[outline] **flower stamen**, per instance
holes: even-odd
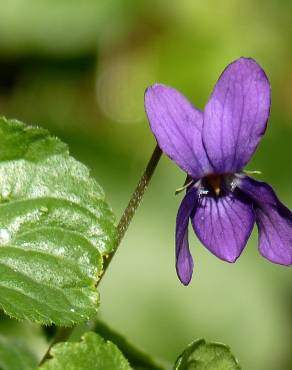
[[[214,174],[206,176],[206,179],[208,184],[217,196],[219,196],[221,191],[221,185],[222,179],[221,175],[212,175]]]

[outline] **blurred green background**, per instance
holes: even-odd
[[[214,0],[140,0],[0,0],[0,114],[44,127],[68,143],[74,156],[88,165],[105,190],[109,201],[118,218],[124,209],[154,147],[155,143],[144,114],[143,97],[145,88],[155,82],[161,82],[175,87],[184,93],[199,108],[203,108],[219,75],[228,63],[241,56],[252,56],[262,65],[270,79],[273,93],[270,126],[249,168],[263,171],[262,177],[273,185],[282,200],[291,208],[292,202],[292,163],[290,154],[292,131],[292,2],[288,0],[223,0],[219,2]],[[177,279],[174,266],[174,227],[176,214],[182,195],[174,197],[174,190],[184,182],[184,175],[168,158],[163,158],[140,208],[101,286],[101,315],[109,323],[150,353],[163,361],[172,362],[187,344],[196,338],[201,337],[229,344],[245,370],[279,370],[292,369],[292,278],[290,269],[269,263],[258,254],[256,229],[241,258],[234,265],[225,263],[215,258],[191,235],[190,239],[195,265],[194,277],[189,287],[183,287]],[[36,345],[41,333],[36,325],[16,323],[1,317],[0,331],[22,335],[35,351],[43,352],[47,344]]]

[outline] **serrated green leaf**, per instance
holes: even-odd
[[[136,370],[164,370],[164,368],[156,363],[150,356],[130,343],[130,342],[121,335],[115,331],[110,328],[110,327],[100,320],[96,321],[94,330],[104,338],[104,339],[109,340],[116,344],[128,360],[132,368]]]
[[[0,370],[33,370],[37,367],[37,362],[34,357],[23,344],[18,341],[10,339],[0,336]]]
[[[174,367],[174,370],[242,370],[235,358],[232,354],[229,347],[223,344],[219,343],[207,343],[204,339],[200,339],[190,344],[182,354],[178,358]]]
[[[74,343],[74,342],[59,343],[54,346],[51,351],[52,359],[47,360],[38,370],[131,370],[130,365],[116,345],[108,341],[106,342],[99,336],[92,332],[88,332],[83,337],[81,342]]]
[[[18,319],[27,319],[45,324],[54,323],[58,325],[66,326],[85,321],[96,314],[99,298],[95,285],[102,270],[102,257],[114,249],[115,230],[113,214],[105,201],[103,190],[91,176],[87,168],[70,156],[66,145],[56,138],[50,136],[46,130],[27,126],[17,121],[10,121],[3,118],[0,121],[0,305],[7,314]]]

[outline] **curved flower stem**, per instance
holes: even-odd
[[[143,174],[139,181],[133,194],[118,224],[117,229],[117,233],[116,246],[113,253],[111,253],[105,262],[104,267],[103,274],[97,284],[98,286],[107,269],[119,246],[131,222],[134,215],[142,200],[144,194],[146,190],[154,172],[161,157],[162,151],[157,144]]]
[[[162,154],[162,151],[157,144],[142,176],[139,181],[137,186],[118,224],[117,229],[117,234],[114,252],[110,254],[108,258],[105,260],[103,272],[99,280],[96,285],[97,286],[99,285],[103,277],[125,234],[131,222],[134,215],[142,200],[144,194],[149,184],[153,174],[157,166]],[[44,363],[44,361],[50,358],[50,353],[51,349],[56,343],[61,342],[67,341],[71,335],[75,327],[75,326],[68,328],[64,327],[60,327],[55,337],[51,343],[47,351],[40,362],[40,365]]]

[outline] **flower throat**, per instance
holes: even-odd
[[[206,186],[207,190],[211,190],[217,196],[219,196],[221,192],[222,188],[221,189],[222,183],[222,175],[218,175],[212,174],[213,175],[209,175],[204,178],[204,185]]]

